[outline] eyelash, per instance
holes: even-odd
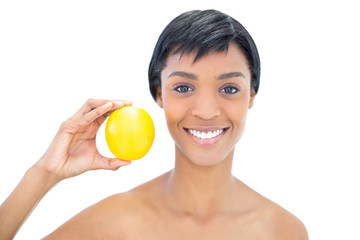
[[[238,87],[234,86],[233,86],[229,85],[231,86],[226,86],[220,89],[220,91],[221,93],[230,94],[230,95],[238,93],[240,90]],[[230,89],[230,92],[226,92],[228,91],[225,89]]]
[[[179,93],[186,93],[193,92],[194,90],[194,88],[188,85],[183,84],[174,87],[174,91],[178,92]],[[221,88],[220,91],[222,93],[232,95],[237,93],[241,90],[238,87],[229,85],[231,86],[226,86]]]
[[[174,91],[181,93],[186,93],[194,91],[193,87],[183,84],[184,85],[179,85],[174,88]],[[184,89],[185,87],[186,89],[186,90]],[[189,90],[190,89],[192,90]]]

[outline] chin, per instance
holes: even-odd
[[[219,165],[224,162],[232,161],[232,157],[233,155],[234,149],[229,151],[227,154],[221,154],[223,155],[217,154],[215,154],[220,152],[218,151],[209,151],[211,150],[205,148],[201,150],[189,151],[181,151],[181,149],[177,147],[176,148],[178,149],[176,150],[180,152],[181,159],[186,161],[186,160],[192,164],[201,167],[213,167]],[[189,153],[191,154],[187,154],[187,152]]]

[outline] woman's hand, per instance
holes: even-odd
[[[130,161],[126,161],[115,158],[108,158],[101,155],[96,148],[96,138],[97,132],[100,126],[110,114],[113,111],[124,106],[133,104],[129,101],[114,101],[95,99],[90,99],[70,118],[63,122],[53,141],[41,159],[34,165],[51,174],[60,180],[78,175],[89,170],[104,169],[117,170],[119,167],[130,164]]]
[[[101,155],[96,148],[96,135],[100,126],[111,112],[126,105],[131,105],[131,101],[114,101],[90,99],[73,116],[62,124],[58,132],[46,152],[36,164],[28,170],[18,185],[0,207],[0,239],[12,239],[18,230],[45,194],[56,184],[63,179],[75,176],[89,170],[100,169],[109,169],[116,170],[121,166],[128,165],[130,161],[123,161],[116,158],[107,158]]]

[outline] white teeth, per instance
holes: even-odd
[[[190,129],[188,129],[188,132],[194,136],[201,139],[210,139],[215,137],[219,135],[223,132],[223,129],[219,129],[214,131],[205,132],[201,132],[196,130]]]
[[[200,138],[205,139],[207,138],[207,134],[205,132],[201,132],[201,134]]]
[[[201,137],[201,133],[199,131],[195,131],[196,135],[194,136],[197,136],[199,139]]]

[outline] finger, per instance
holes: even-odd
[[[123,100],[121,101],[125,104],[123,105],[129,106],[133,104],[134,103],[130,100]]]
[[[114,110],[125,106],[129,106],[132,105],[132,101],[130,100],[113,100],[95,99],[89,99],[87,105],[85,106],[89,107],[82,113],[84,114],[96,108],[101,105],[105,104],[107,102],[112,102],[113,104],[113,108]]]
[[[108,102],[96,108],[85,114],[80,118],[80,122],[82,125],[91,123],[95,120],[101,116],[102,116],[113,109],[113,104],[112,102]]]
[[[105,104],[106,103],[110,101],[108,100],[103,99],[99,99],[89,98],[85,103],[70,119],[75,119],[80,117],[88,112],[89,112],[94,109],[100,106]]]
[[[128,100],[112,100],[111,103],[113,104],[112,109],[108,111],[102,115],[104,117],[100,118],[100,116],[96,119],[99,126],[100,125],[101,125],[112,112],[116,110],[125,106],[132,105],[132,101]]]
[[[120,160],[116,158],[107,158],[103,156],[101,156],[98,160],[94,162],[93,168],[94,170],[99,169],[112,170],[116,170],[123,166],[126,166],[131,164],[131,161]]]
[[[132,101],[130,100],[112,100],[114,101],[110,101],[112,102],[114,106],[113,105],[114,110],[125,106],[130,106],[132,105]]]
[[[111,101],[113,103],[113,107],[112,110],[111,110],[104,114],[104,116],[105,118],[100,120],[99,118],[98,122],[100,126],[104,120],[105,121],[106,118],[111,115],[112,112],[125,106],[130,106],[132,105],[132,101],[130,100],[115,100]]]
[[[103,105],[95,109],[80,117],[75,119],[71,119],[71,118],[64,122],[63,123],[60,128],[61,132],[73,134],[75,134],[80,128],[88,125],[98,118],[105,114],[112,109],[113,104],[110,102],[108,102]]]
[[[123,106],[132,105],[132,101],[128,100],[112,100],[99,99],[91,98],[86,101],[86,103],[69,119],[75,119],[80,117],[85,114],[102,105],[103,105],[108,102],[112,102],[114,106],[114,108],[113,110],[123,107]]]

